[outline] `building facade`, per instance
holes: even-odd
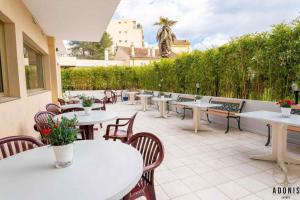
[[[136,47],[140,48],[144,47],[144,35],[142,26],[134,20],[128,19],[112,19],[109,24],[106,31],[109,33],[112,38],[113,42],[112,48],[113,50],[118,46],[131,47],[129,46],[133,45]]]
[[[61,96],[61,85],[60,68],[57,57],[57,48],[56,41],[65,39],[78,40],[99,41],[101,35],[105,30],[120,0],[104,1],[94,1],[89,4],[82,2],[70,0],[58,1],[22,0],[1,0],[0,3],[0,119],[1,123],[0,130],[0,138],[12,135],[25,135],[38,136],[39,134],[34,131],[34,115],[41,110],[45,110],[45,105],[52,102],[57,102],[57,98]],[[74,12],[80,11],[83,16],[89,16],[91,11],[95,13],[95,19],[86,23],[85,17],[74,16]],[[76,11],[67,9],[71,4]],[[93,27],[101,27],[94,31]],[[104,15],[101,9],[106,9]],[[77,31],[79,26],[83,31]],[[76,20],[76,24],[71,22]],[[87,34],[85,30],[90,30]]]

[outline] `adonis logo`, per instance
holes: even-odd
[[[280,163],[275,167],[273,168],[273,172],[272,174],[275,181],[278,185],[278,186],[273,187],[273,195],[279,197],[281,197],[281,199],[300,199],[300,184],[298,184],[299,177],[300,173],[300,169],[299,166],[290,164]]]

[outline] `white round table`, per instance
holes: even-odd
[[[143,171],[143,160],[141,154],[135,149],[128,145],[118,142],[99,140],[87,140],[75,142],[74,150],[74,157],[73,164],[68,167],[59,169],[55,168],[55,160],[52,148],[48,146],[37,148],[0,160],[0,189],[1,199],[6,200],[52,200],[56,199],[67,200],[119,200],[129,192],[138,183]]]
[[[139,93],[140,92],[126,92],[129,96],[129,102],[132,106],[134,104],[135,100],[135,95]]]
[[[155,97],[157,98],[154,98],[151,100],[159,102],[159,106],[160,116],[162,118],[167,118],[166,111],[166,102],[173,100],[172,98],[163,98],[159,97],[161,98]]]
[[[77,125],[81,127],[80,128],[85,130],[84,135],[85,135],[85,139],[94,139],[93,127],[95,124],[99,124],[105,122],[110,121],[116,118],[117,117],[116,113],[112,112],[104,111],[91,111],[91,113],[90,115],[86,115],[84,111],[80,111],[76,112],[73,112],[65,113],[58,115],[57,114],[54,118],[54,120],[60,120],[62,116],[63,116],[69,119],[76,117],[78,122]]]
[[[62,110],[77,108],[83,108],[82,104],[65,104],[67,105],[62,105],[60,106]],[[93,103],[92,105],[92,109],[95,109],[103,107],[103,104],[97,103]]]
[[[136,95],[136,96],[141,98],[142,110],[145,112],[147,109],[147,102],[148,98],[152,97],[154,95],[146,94],[138,94],[140,95]]]

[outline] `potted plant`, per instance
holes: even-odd
[[[78,94],[79,103],[82,103],[83,101],[86,97],[86,95],[84,94],[80,94],[79,96]]]
[[[280,100],[280,101],[276,103],[279,104],[281,108],[281,112],[283,117],[290,117],[291,113],[292,105],[296,104],[293,102],[295,101],[284,99],[285,100]]]
[[[195,98],[197,103],[201,103],[202,96],[200,95],[196,95]]]
[[[77,127],[76,129],[77,120],[76,118],[70,119],[63,117],[62,117],[60,122],[55,123],[51,120],[49,118],[48,122],[50,126],[50,127],[41,131],[43,138],[47,139],[52,147],[53,149],[56,160],[56,167],[59,168],[63,168],[71,165],[73,160],[74,150],[74,142],[76,139],[78,131]]]
[[[82,104],[83,107],[86,115],[90,115],[91,114],[93,102],[93,98],[89,97],[87,97],[83,99]]]

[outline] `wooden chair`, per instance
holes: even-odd
[[[60,106],[57,106],[59,105],[52,103],[50,103],[46,105],[46,109],[47,111],[55,114],[56,115],[61,114],[61,110]]]
[[[58,98],[58,103],[59,101],[60,105],[65,105],[66,103],[66,101],[64,99]]]
[[[124,198],[124,200],[131,200],[136,199],[142,196],[145,196],[147,200],[156,200],[155,190],[154,185],[154,171],[162,162],[164,158],[164,148],[159,138],[153,134],[145,132],[141,132],[143,133],[138,133],[132,136],[127,143],[137,149],[142,155],[144,163],[144,167],[143,174],[141,178],[137,184]]]
[[[115,103],[116,102],[115,98],[116,100],[116,94],[111,90],[105,90],[104,92],[106,103]]]
[[[50,128],[49,121],[47,120],[52,120],[53,122],[53,118],[55,115],[54,113],[46,111],[41,111],[36,114],[34,118],[36,125],[35,123],[34,129],[39,132],[42,138],[42,142],[45,144],[49,144],[49,141],[44,139],[42,134],[42,130]]]
[[[135,118],[137,114],[137,112],[130,118],[117,118],[116,120],[116,124],[110,124],[107,126],[106,133],[103,137],[107,140],[109,139],[113,139],[115,141],[118,139],[122,141],[123,142],[127,142],[132,135],[133,135],[133,126]],[[127,126],[127,130],[122,130],[118,128],[120,127],[124,127]],[[120,125],[120,121],[128,121],[126,122]]]
[[[123,102],[123,90],[115,90],[115,104],[117,102],[118,98],[119,96],[122,102]]]
[[[29,150],[34,148],[43,146],[43,143],[32,137],[28,136],[12,136],[8,137],[2,138],[0,140],[0,160],[16,154],[19,153]]]

